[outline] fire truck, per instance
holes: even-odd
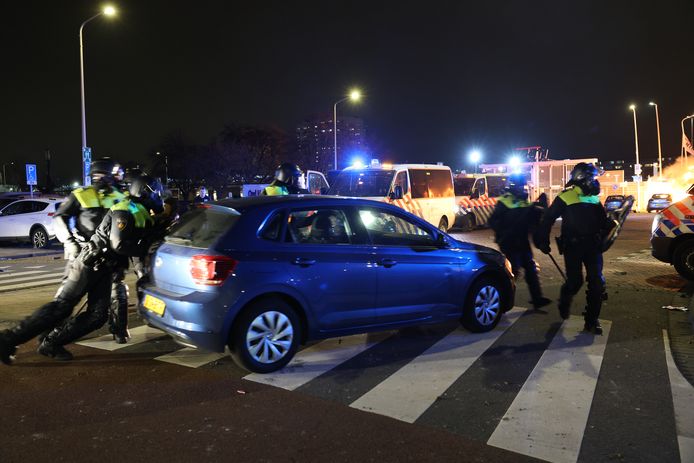
[[[459,174],[454,177],[454,188],[457,207],[455,227],[467,231],[480,227],[487,227],[489,218],[494,210],[498,198],[504,194],[507,182],[507,174]]]

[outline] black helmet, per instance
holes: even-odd
[[[129,189],[130,198],[134,201],[140,203],[147,208],[157,213],[163,212],[163,205],[161,197],[162,189],[161,183],[156,179],[145,174],[133,179]]]
[[[103,158],[92,161],[90,165],[90,173],[93,185],[101,190],[105,190],[110,189],[115,182],[114,174],[117,173],[120,166],[111,159],[109,158]]]
[[[298,165],[291,163],[283,163],[276,169],[275,176],[276,180],[283,183],[287,185],[298,185],[299,179],[303,174],[301,170]]]
[[[597,195],[600,191],[600,185],[596,177],[599,177],[599,170],[591,163],[587,163],[581,162],[576,165],[571,172],[569,181],[566,186],[574,185],[579,186],[585,195]]]
[[[509,176],[507,182],[507,190],[514,196],[519,199],[527,199],[528,194],[525,188],[527,184],[527,180],[525,174],[519,173],[514,173]]]

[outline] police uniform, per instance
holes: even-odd
[[[80,242],[84,243],[90,240],[108,210],[113,206],[127,198],[126,194],[114,187],[108,192],[100,191],[92,185],[81,188],[75,189],[57,211],[55,225],[57,238],[64,243],[65,257],[69,260],[74,259],[80,250]],[[127,314],[128,292],[126,284],[124,283],[125,273],[128,267],[128,258],[120,260],[118,265],[113,268],[113,274],[111,292],[111,298],[113,302],[109,319],[110,332],[124,343],[127,331]],[[70,219],[75,218],[76,233],[70,231]],[[69,272],[69,262],[66,268],[66,276]]]
[[[495,233],[495,238],[501,251],[511,263],[514,275],[518,275],[521,267],[524,271],[525,279],[528,286],[533,306],[538,309],[552,302],[543,296],[536,265],[533,256],[529,240],[529,234],[538,224],[541,214],[541,209],[535,204],[530,202],[524,197],[519,197],[509,192],[498,198],[494,211],[489,220],[489,224]]]
[[[558,195],[543,217],[535,237],[536,246],[544,252],[550,253],[549,236],[554,222],[560,217],[562,218],[560,251],[564,255],[567,281],[561,286],[559,305],[560,314],[565,320],[569,317],[572,298],[581,288],[583,281],[582,266],[586,269],[587,292],[587,303],[585,315],[585,328],[598,334],[602,333],[599,318],[605,285],[603,274],[602,241],[604,232],[609,226],[605,210],[598,197],[599,187],[593,189],[594,194],[587,194],[581,186],[574,184]]]
[[[266,195],[270,196],[296,194],[304,194],[308,193],[308,190],[304,189],[299,185],[300,179],[303,174],[301,170],[297,165],[290,163],[284,163],[276,168],[275,178],[272,183],[261,192],[261,195]]]
[[[103,326],[108,317],[110,302],[111,268],[117,267],[123,258],[142,257],[147,252],[146,235],[153,222],[148,209],[131,199],[126,199],[113,206],[106,215],[89,242],[75,262],[72,271],[76,273],[76,284],[71,288],[70,297],[62,303],[75,305],[87,291],[90,295],[87,309],[76,316],[69,319],[59,328],[53,331],[44,339],[39,348],[39,353],[50,356],[55,353],[62,354],[66,352],[63,346]],[[97,301],[92,303],[92,293]]]

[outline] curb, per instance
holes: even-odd
[[[675,363],[681,373],[693,387],[694,385],[694,283],[689,283],[683,290],[682,297],[687,298],[689,311],[684,312],[668,310],[668,335],[670,339],[670,346]]]

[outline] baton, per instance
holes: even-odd
[[[566,277],[564,273],[551,253],[548,253],[548,255],[554,264],[560,274],[564,280],[565,281],[566,281]]]

